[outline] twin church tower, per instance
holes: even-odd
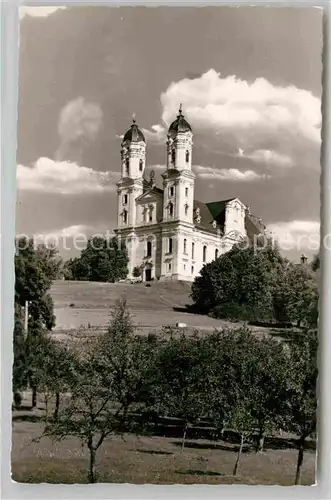
[[[193,281],[205,263],[209,262],[230,249],[236,242],[263,232],[263,227],[258,219],[250,215],[248,208],[237,198],[208,203],[197,201],[194,197],[195,174],[192,170],[192,158],[193,136],[191,126],[185,118],[180,107],[177,117],[170,125],[167,136],[166,149],[167,158],[165,169],[162,175],[163,181],[162,190],[154,184],[154,171],[146,180],[146,139],[134,119],[130,128],[124,135],[121,146],[121,178],[117,184],[118,206],[117,228],[115,232],[126,245],[129,259],[129,279],[139,272],[144,282],[154,279],[167,279]]]

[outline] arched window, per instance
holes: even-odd
[[[173,217],[173,204],[171,203],[169,203],[169,216],[172,217]]]
[[[187,241],[188,240],[184,239],[183,246],[183,251],[185,255],[187,252]]]
[[[176,152],[174,148],[171,153],[171,160],[173,164],[175,164],[176,156]]]
[[[184,208],[185,210],[185,216],[189,215],[188,214],[188,206],[186,203]]]
[[[139,164],[139,171],[141,172],[143,169],[143,161],[144,160],[140,159]]]
[[[194,259],[195,251],[195,245],[193,241],[192,243],[192,259]]]
[[[151,241],[147,241],[147,257],[151,257],[152,255],[152,243]]]
[[[130,164],[129,159],[126,159],[125,163],[126,171],[126,175],[129,175],[129,168]]]
[[[207,254],[207,247],[205,244],[203,247],[203,262],[206,262]]]
[[[215,261],[218,257],[219,255],[219,251],[217,248],[215,251]]]
[[[124,210],[123,213],[123,223],[126,224],[127,224],[127,218],[128,220],[127,214],[128,216],[127,211],[128,210]]]
[[[186,162],[188,163],[190,158],[190,154],[188,150],[186,152]]]

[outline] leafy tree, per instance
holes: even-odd
[[[295,484],[300,484],[301,476],[301,471],[303,460],[305,447],[307,438],[316,432],[316,409],[317,405],[316,388],[318,371],[317,366],[317,350],[318,344],[317,335],[317,331],[310,331],[298,337],[294,342],[289,343],[288,378],[287,394],[288,408],[286,427],[289,431],[294,433],[298,436],[298,456],[295,480]]]
[[[238,244],[218,259],[204,266],[200,274],[193,283],[191,295],[197,309],[203,312],[212,312],[219,317],[226,317],[232,319],[257,320],[269,320],[273,318],[273,281],[275,276],[274,269],[283,265],[283,259],[280,255],[278,249],[270,246],[259,248],[250,247],[242,248]]]
[[[280,272],[278,271],[275,283],[274,296],[274,301],[276,305],[276,317],[283,319],[299,326],[307,327],[308,326],[316,326],[318,317],[318,290],[316,278],[308,266],[300,265],[296,265],[292,263],[288,263]]]
[[[186,337],[183,333],[178,336],[171,336],[169,340],[162,345],[159,351],[159,355],[155,363],[155,373],[154,382],[156,390],[155,409],[159,415],[177,417],[183,421],[182,451],[184,449],[186,436],[189,425],[196,423],[203,415],[206,402],[206,395],[204,383],[203,362],[205,352],[203,348],[203,341],[197,337]]]
[[[14,354],[13,371],[13,391],[15,406],[19,408],[21,400],[19,392],[27,386],[27,360],[24,327],[24,313],[21,306],[15,303],[15,319],[13,337],[13,350]]]
[[[94,281],[103,282],[114,282],[126,278],[128,271],[127,265],[128,261],[127,252],[123,241],[121,242],[115,237],[108,239],[104,237],[93,237],[88,240],[86,248],[81,253],[80,258],[70,259],[65,265],[65,274],[69,279]]]
[[[191,294],[195,307],[198,311],[233,320],[259,321],[270,322],[274,321],[291,323],[300,326],[316,325],[318,314],[318,291],[316,277],[308,266],[294,265],[280,255],[278,248],[269,244],[263,247],[255,246],[243,248],[239,244],[214,261],[204,266],[199,276],[194,281]]]
[[[208,340],[210,352],[208,364],[205,368],[205,380],[207,380],[209,399],[208,403],[209,413],[215,427],[222,430],[226,426],[238,432],[241,440],[233,473],[237,473],[241,455],[245,442],[257,432],[256,451],[262,451],[265,434],[283,425],[283,416],[286,412],[286,375],[287,362],[282,343],[268,338],[257,339],[247,328],[241,328],[214,333]]]
[[[230,426],[236,430],[240,436],[240,443],[237,454],[236,460],[233,471],[233,475],[236,476],[238,471],[239,465],[240,460],[245,442],[252,432],[254,425],[254,419],[250,412],[250,405],[245,403],[244,399],[241,404],[233,408],[232,412],[230,413],[228,422]]]
[[[18,348],[18,339],[19,341],[21,356],[14,356],[14,363],[13,372],[15,380],[28,378],[32,391],[32,406],[36,406],[36,387],[33,383],[33,377],[31,365],[31,361],[33,357],[33,350],[32,345],[34,336],[38,337],[41,331],[45,328],[51,330],[55,323],[55,317],[53,313],[53,302],[51,297],[48,292],[51,286],[53,280],[57,278],[61,264],[61,259],[59,259],[56,249],[52,247],[48,248],[44,245],[35,245],[33,239],[21,238],[16,241],[15,270],[15,294],[16,314],[20,309],[19,316],[19,322],[15,322],[14,343],[14,350]],[[26,305],[28,303],[28,331],[26,336],[18,332],[23,330],[24,319],[23,318],[23,309]],[[24,364],[22,360],[23,352],[26,359]],[[24,350],[23,347],[23,336],[24,338]],[[20,376],[17,374],[21,372]]]
[[[251,390],[252,386],[251,379],[253,359],[252,352],[255,346],[255,339],[245,327],[216,333],[210,337],[210,357],[205,376],[209,385],[209,414],[215,428],[223,431],[225,426],[238,432],[241,439],[233,474],[237,473],[239,462],[245,441],[253,433],[256,426],[256,422],[251,412],[254,395]]]
[[[251,352],[252,356],[249,373],[249,381],[250,385],[249,389],[251,401],[250,413],[254,420],[258,433],[256,443],[256,452],[263,452],[265,434],[280,428],[283,423],[283,417],[286,412],[286,358],[283,343],[269,338],[263,338],[261,339],[255,339],[255,344]]]
[[[97,481],[96,468],[96,454],[106,438],[111,435],[120,434],[124,431],[126,423],[130,423],[129,410],[130,406],[139,402],[140,395],[144,392],[144,381],[143,377],[148,353],[144,343],[133,337],[133,326],[125,302],[120,302],[116,307],[107,332],[99,338],[88,339],[83,347],[75,351],[76,367],[75,376],[69,378],[69,390],[71,397],[67,405],[59,409],[58,419],[48,422],[43,434],[56,440],[60,440],[72,436],[79,438],[89,451],[89,465],[88,480],[92,483]]]
[[[55,340],[49,335],[47,331],[43,331],[38,337],[34,337],[33,342],[33,356],[31,360],[32,372],[35,384],[45,395],[46,411],[46,419],[48,416],[48,404],[49,396],[55,396],[55,406],[53,415],[53,419],[57,419],[60,406],[60,395],[69,389],[75,380],[75,371],[77,368],[76,358],[72,352],[66,345]]]

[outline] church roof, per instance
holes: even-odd
[[[219,229],[224,230],[225,218],[225,210],[227,203],[231,201],[236,198],[229,198],[231,199],[222,200],[214,202],[204,203],[194,199],[194,213],[198,207],[200,214],[201,220],[202,221],[198,222],[196,217],[194,217],[194,223],[197,228],[211,233],[216,234]],[[213,221],[217,221],[217,226],[213,228]]]
[[[178,133],[183,133],[187,132],[192,131],[190,124],[187,121],[182,113],[182,110],[180,105],[179,113],[177,116],[176,120],[172,122],[170,126],[168,131],[168,135],[175,135]]]
[[[236,198],[229,198],[231,199],[222,200],[214,202],[204,203],[194,199],[194,223],[196,228],[216,235],[219,229],[224,230],[225,218],[225,209],[227,204]],[[247,213],[245,219],[245,228],[249,239],[252,239],[256,235],[263,233],[264,227],[259,218]],[[199,212],[201,219],[199,223],[195,215],[197,207]],[[218,225],[214,228],[212,224],[215,219]]]
[[[194,212],[193,217],[194,215],[194,224],[196,228],[202,230],[215,234],[217,234],[217,230],[219,227],[214,228],[212,224],[215,219],[207,204],[199,201],[200,200],[194,200],[193,208]],[[199,214],[201,218],[200,222],[197,221],[196,212],[197,209],[199,209]],[[224,220],[223,222],[223,228],[224,226]]]
[[[145,138],[142,132],[136,123],[135,119],[133,119],[133,122],[130,128],[125,134],[123,138],[123,142],[145,142]]]

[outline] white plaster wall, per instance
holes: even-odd
[[[190,131],[185,133],[178,133],[175,138],[170,138],[167,143],[167,169],[175,168],[178,170],[192,170],[192,152],[193,140],[192,142],[193,135]],[[172,158],[172,151],[175,150],[175,162],[173,165]],[[189,160],[190,161],[186,162],[186,151],[190,152],[189,153]]]
[[[135,179],[118,185],[117,195],[118,197],[118,212],[117,217],[118,225],[117,223],[118,228],[134,227],[136,223],[136,200],[143,192],[142,179]],[[122,214],[124,209],[128,211],[127,224],[123,224],[123,218]],[[124,204],[124,194],[127,194],[128,197],[127,204]]]
[[[163,197],[159,196],[153,200],[145,200],[147,201],[142,200],[137,202],[136,213],[136,226],[147,225],[152,225],[161,222],[162,218],[163,204]],[[150,209],[152,206],[152,221],[149,220]],[[143,211],[145,211],[145,220],[144,222],[143,215]]]
[[[175,165],[177,170],[191,170],[192,162],[192,132],[187,132],[185,133],[178,133],[176,137],[175,143],[176,155],[176,161]],[[186,151],[190,152],[189,153],[189,160],[190,161],[186,162]]]
[[[225,233],[229,233],[232,231],[238,232],[244,236],[246,236],[245,223],[245,216],[246,208],[237,198],[228,203],[226,207],[225,222]]]
[[[133,179],[142,178],[144,172],[146,159],[146,144],[143,142],[133,142],[127,147],[129,148],[123,147],[122,150],[122,178],[129,177]],[[129,175],[127,174],[126,163],[127,159],[129,159]],[[142,171],[140,171],[140,160],[144,161]]]
[[[145,279],[145,273],[144,271],[146,267],[150,267],[152,271],[152,278],[156,278],[160,276],[161,260],[161,247],[160,228],[154,231],[150,230],[145,231],[141,230],[135,232],[135,236],[133,237],[130,245],[131,257],[130,269],[131,274],[135,266],[142,266],[143,270],[143,279]],[[150,241],[152,245],[152,253],[150,257],[147,256],[147,242]]]
[[[190,173],[187,175],[183,174],[178,180],[176,188],[176,218],[182,221],[193,223],[193,211],[194,189],[194,177],[192,173]],[[185,205],[188,205],[187,213],[185,213]],[[188,191],[188,193],[186,197],[186,187]]]

